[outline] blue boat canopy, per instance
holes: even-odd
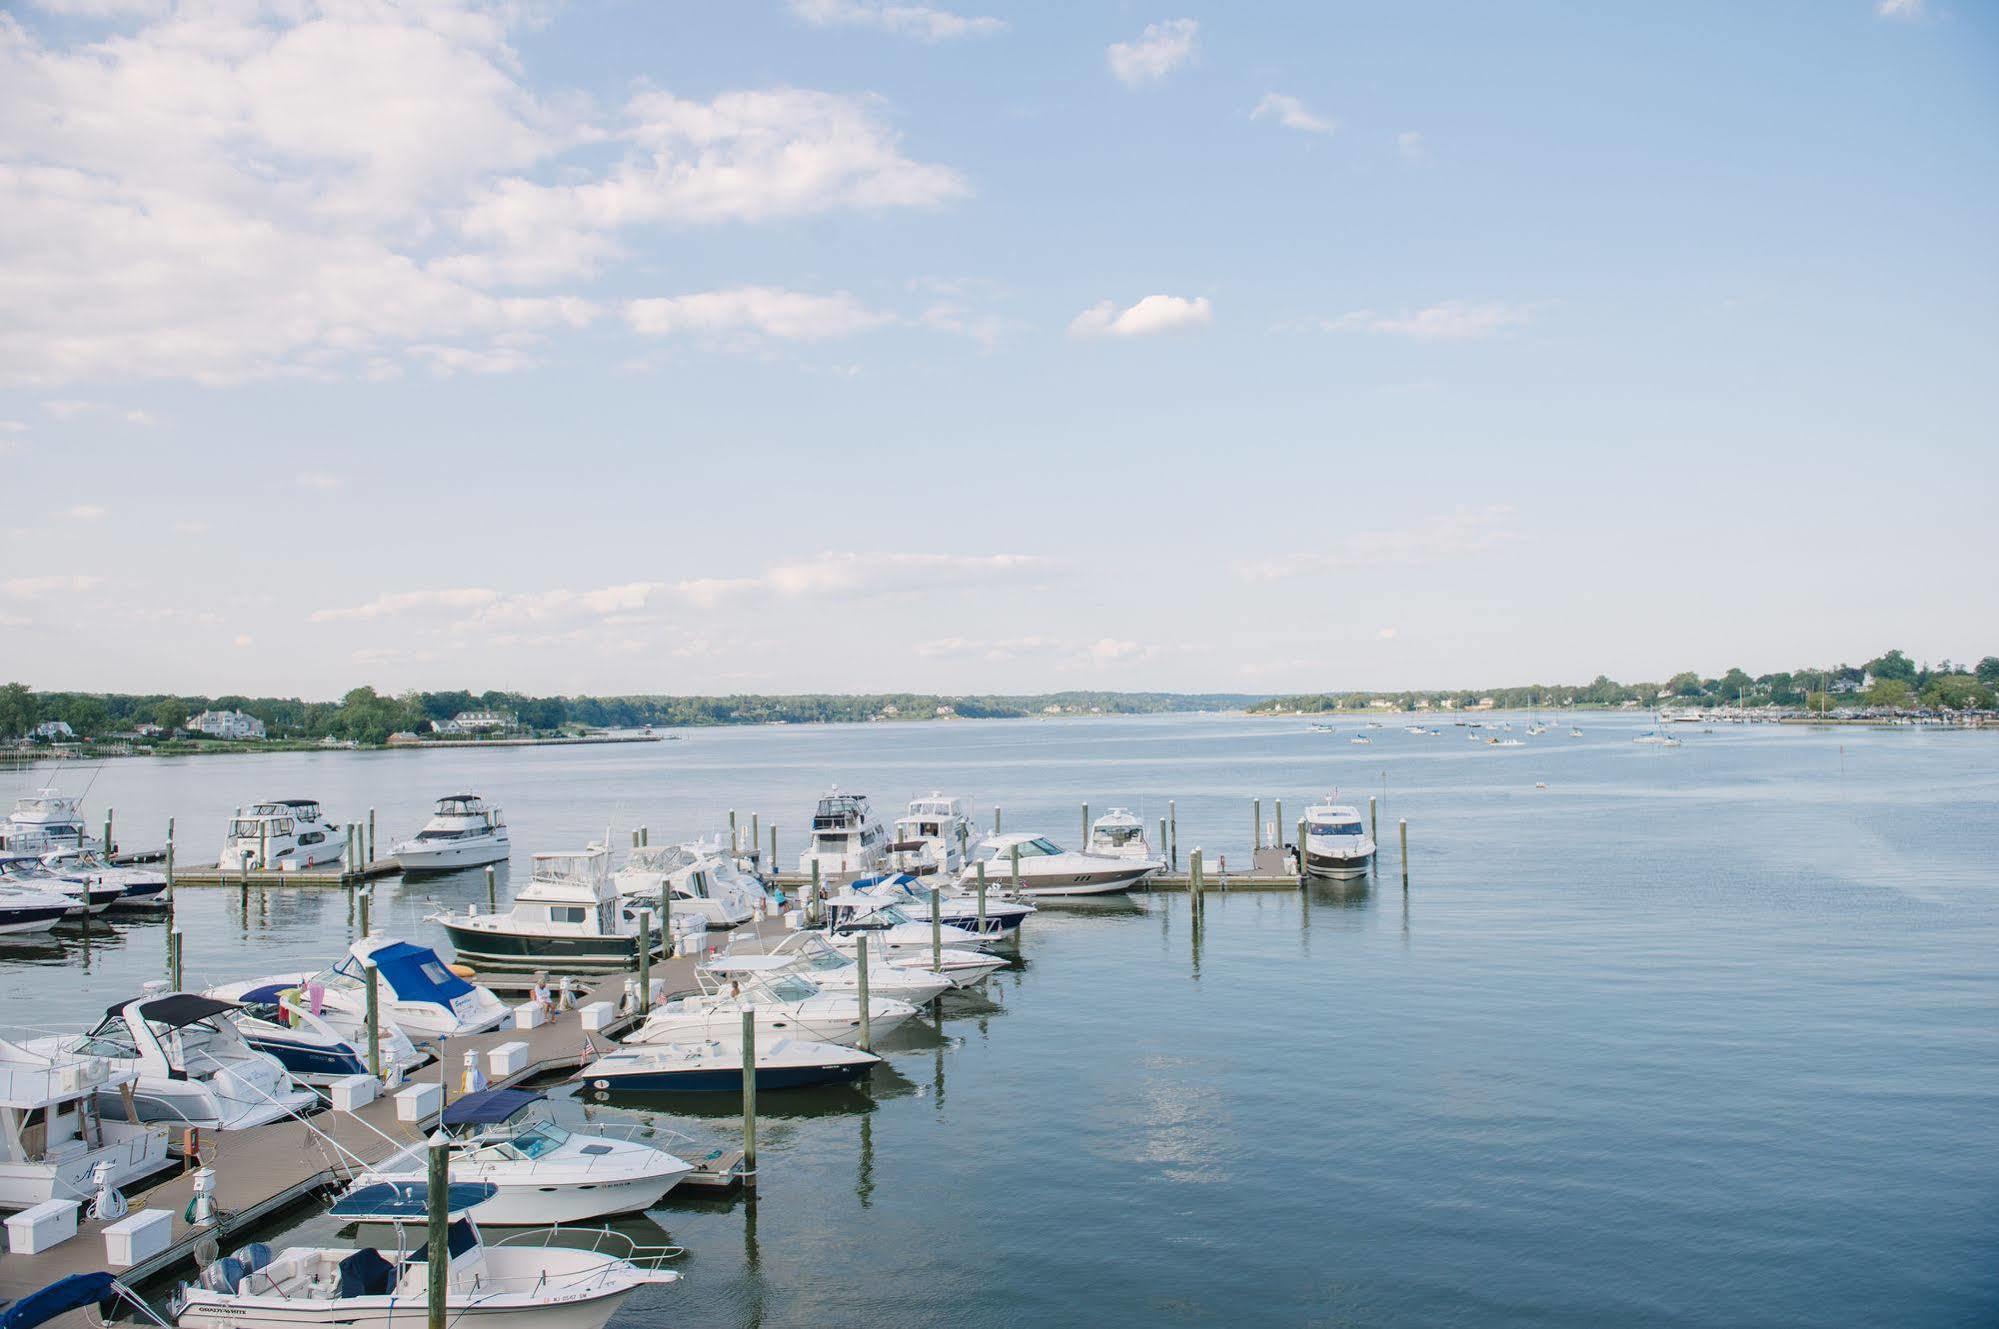
[[[383,1182],[367,1185],[340,1197],[330,1209],[331,1216],[350,1219],[420,1219],[428,1216],[428,1184]],[[491,1183],[454,1182],[447,1187],[447,1209],[450,1214],[458,1214],[491,1198],[499,1189]]]
[[[499,1124],[508,1120],[531,1105],[544,1099],[546,1095],[535,1091],[505,1088],[494,1088],[467,1094],[446,1107],[442,1115],[442,1124],[447,1127]]]
[[[112,1296],[116,1287],[115,1277],[106,1271],[73,1274],[23,1297],[0,1310],[0,1329],[30,1329],[71,1311],[101,1303]]]
[[[408,1001],[430,1001],[449,1007],[454,998],[474,991],[470,984],[450,971],[431,949],[406,942],[395,942],[375,950],[369,956],[376,966],[380,975],[400,999]]]

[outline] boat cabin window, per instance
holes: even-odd
[[[772,999],[788,1003],[800,1002],[818,995],[818,989],[808,981],[799,977],[787,975],[778,975],[768,978],[759,985]]]
[[[1358,836],[1362,834],[1363,829],[1360,822],[1350,822],[1312,825],[1309,829],[1311,834],[1325,835]]]
[[[587,921],[589,910],[582,906],[549,906],[549,917],[551,922],[581,925]]]
[[[1133,842],[1140,838],[1140,828],[1133,826],[1111,826],[1099,828],[1099,833],[1112,844],[1122,846]]]
[[[1032,840],[1021,843],[1018,848],[1022,857],[1045,856],[1059,855],[1063,852],[1059,846],[1044,838],[1038,837]],[[1000,855],[1004,858],[1010,858],[1010,851]]]
[[[324,842],[327,837],[325,833],[316,831],[310,831],[298,836],[298,844],[303,845],[312,845]]]

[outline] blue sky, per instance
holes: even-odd
[[[1999,13],[1941,0],[1642,5],[885,5],[874,3],[283,4],[49,0],[0,15],[0,438],[11,498],[0,521],[0,671],[40,686],[333,695],[354,684],[545,691],[1243,689],[1478,685],[1862,659],[1893,645],[1930,660],[1999,651],[1993,522],[1999,397]]]

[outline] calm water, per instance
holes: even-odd
[[[1181,848],[1245,854],[1252,796],[1284,799],[1287,820],[1332,786],[1357,803],[1380,795],[1390,872],[1367,888],[1211,895],[1198,928],[1184,896],[1045,912],[1030,922],[1021,964],[897,1036],[868,1093],[793,1102],[767,1094],[759,1201],[670,1200],[654,1217],[687,1250],[682,1286],[643,1293],[619,1324],[733,1326],[1105,1324],[1194,1325],[1975,1325],[1999,1320],[1999,734],[1745,729],[1689,734],[1676,752],[1631,745],[1633,720],[1590,716],[1511,751],[1378,729],[1369,748],[1289,722],[1212,717],[696,731],[680,742],[617,748],[282,756],[113,763],[97,775],[87,810],[116,805],[121,842],[156,843],[176,815],[184,863],[211,858],[231,805],[261,796],[319,796],[342,821],[376,807],[383,843],[414,828],[438,794],[474,789],[506,808],[521,856],[648,824],[656,844],[760,811],[792,862],[814,797],[830,782],[869,792],[882,813],[933,787],[1006,808],[1006,826],[1076,838],[1080,803],[1129,805],[1152,823],[1177,799]],[[327,959],[352,931],[341,892],[252,891],[186,889],[178,906],[192,973],[210,981]],[[82,1021],[160,972],[161,925],[120,924],[89,937],[0,947],[6,1023]],[[484,898],[471,874],[421,885],[383,884],[377,916],[418,935],[427,902]],[[1393,818],[1412,822],[1412,886],[1405,896],[1393,869]],[[735,1128],[721,1107],[675,1123],[713,1143]]]

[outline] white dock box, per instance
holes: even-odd
[[[528,1050],[526,1042],[510,1041],[488,1048],[487,1057],[489,1078],[496,1082],[519,1074],[525,1069]]]
[[[374,1101],[377,1096],[379,1084],[373,1076],[366,1074],[355,1074],[334,1081],[330,1088],[331,1105],[333,1110],[351,1113]]]
[[[437,1083],[425,1081],[413,1084],[395,1094],[398,1121],[418,1122],[442,1112],[443,1089]]]
[[[5,1221],[9,1250],[18,1255],[37,1254],[75,1236],[77,1231],[79,1203],[75,1200],[51,1199],[7,1217]]]
[[[514,1027],[518,1030],[531,1030],[543,1026],[547,1020],[547,1010],[531,1001],[514,1008]]]
[[[143,1209],[103,1228],[107,1264],[114,1269],[125,1269],[162,1254],[171,1243],[173,1219],[171,1210]]]
[[[585,1004],[580,1009],[582,1026],[585,1031],[599,1032],[608,1027],[615,1019],[616,1009],[612,1002],[605,1001],[598,1001]]]

